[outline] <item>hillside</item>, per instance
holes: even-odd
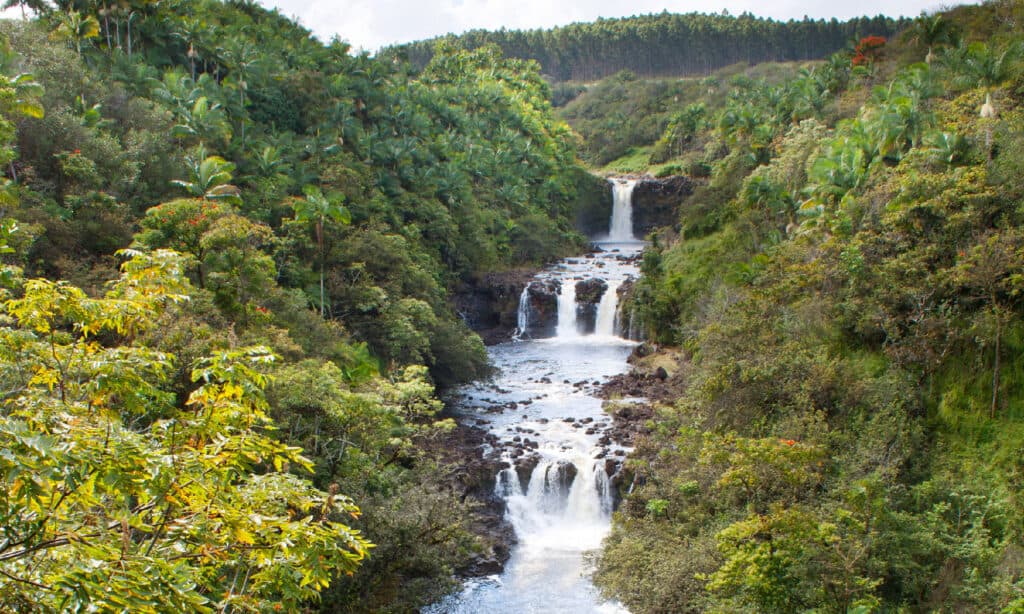
[[[1024,16],[1021,2],[992,2],[919,19],[894,40],[867,39],[821,63],[780,69],[796,76],[781,81],[741,70],[728,78],[725,96],[680,82],[662,112],[672,119],[657,140],[637,136],[633,152],[612,163],[692,174],[701,184],[682,204],[677,224],[653,234],[631,302],[650,339],[634,376],[658,402],[630,459],[631,485],[599,562],[597,583],[635,612],[853,612],[897,611],[1016,612],[1024,602],[1020,460],[1024,398],[1022,271],[1024,238],[1024,41],[1017,25]],[[595,95],[627,81],[620,76],[590,89]],[[588,102],[583,98],[565,110],[580,117]]]
[[[483,345],[451,306],[451,292],[486,272],[535,267],[584,244],[572,224],[601,185],[578,162],[568,127],[551,115],[547,87],[532,64],[502,57],[493,49],[442,49],[423,70],[350,53],[344,44],[323,45],[291,21],[249,2],[28,5],[42,11],[35,19],[0,23],[0,135],[4,178],[0,190],[0,493],[0,611],[255,611],[317,609],[328,611],[408,611],[441,596],[476,559],[493,560],[492,544],[473,533],[480,503],[443,462],[460,432],[444,418],[436,391],[487,375],[490,369]]]

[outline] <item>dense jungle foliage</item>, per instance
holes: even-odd
[[[595,180],[576,160],[574,137],[551,113],[548,88],[534,63],[503,58],[495,47],[466,51],[446,46],[415,76],[405,64],[351,54],[344,43],[321,44],[294,23],[249,1],[23,2],[35,18],[0,23],[0,228],[0,609],[7,611],[408,611],[445,593],[483,545],[470,531],[472,510],[432,451],[454,424],[440,418],[436,390],[488,373],[484,347],[449,305],[449,292],[481,272],[541,263],[580,248],[582,239],[571,226]]]
[[[683,358],[669,368],[679,398],[663,405],[628,463],[635,480],[598,563],[597,583],[636,612],[1024,611],[1024,556],[1020,450],[1024,444],[1024,48],[1021,0],[999,0],[902,23],[883,19],[779,24],[746,16],[656,16],[530,33],[504,32],[442,42],[415,68],[395,54],[351,56],[345,43],[322,44],[292,22],[249,1],[24,1],[34,19],[0,23],[0,609],[18,611],[411,611],[445,593],[484,545],[472,532],[473,510],[438,459],[451,428],[434,391],[487,374],[486,353],[449,304],[450,292],[483,272],[538,264],[580,249],[584,239],[572,229],[597,181],[577,161],[577,136],[553,113],[553,101],[582,136],[582,154],[593,166],[691,175],[701,182],[674,226],[654,234],[630,302],[654,343],[680,348]],[[667,60],[671,39],[698,23],[718,34]],[[815,58],[842,47],[853,34],[855,43],[824,61],[749,67],[736,61]],[[632,68],[588,88],[573,83],[550,86],[540,77],[588,79]],[[662,46],[633,65],[624,61],[646,37]],[[635,75],[698,72],[700,77],[652,81]]]
[[[857,18],[847,21],[802,19],[783,22],[757,17],[747,13],[734,17],[727,14],[671,13],[667,12],[623,18],[613,18],[549,29],[488,31],[476,30],[450,38],[469,50],[495,43],[509,57],[537,60],[545,76],[557,82],[568,81],[589,82],[626,70],[642,76],[676,76],[707,73],[738,62],[754,63],[820,59],[842,48],[850,41],[867,35],[890,36],[907,25],[907,20],[882,16]],[[382,54],[406,57],[416,66],[425,66],[434,55],[435,39],[386,48]]]
[[[645,162],[702,170],[702,184],[683,206],[678,225],[653,234],[632,300],[653,342],[680,348],[681,357],[669,366],[677,398],[661,405],[628,464],[636,480],[617,515],[598,566],[597,583],[636,612],[1024,612],[1024,483],[1024,133],[1024,2],[1000,0],[922,17],[895,39],[864,38],[854,49],[797,69],[790,79],[769,81],[738,74],[728,79],[728,92],[721,104],[708,104],[699,90],[680,84],[668,127],[644,150]]]

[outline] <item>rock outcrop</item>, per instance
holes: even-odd
[[[505,517],[505,502],[494,493],[495,479],[503,464],[493,453],[487,455],[484,451],[497,444],[496,437],[480,429],[460,424],[435,443],[429,450],[435,458],[439,458],[450,471],[443,473],[444,482],[464,499],[470,499],[476,502],[468,529],[478,537],[480,549],[467,559],[457,572],[461,577],[477,577],[501,572],[510,555],[511,548],[516,542],[514,529]]]
[[[555,335],[558,321],[558,295],[562,285],[556,280],[532,280],[528,286],[529,320],[526,336],[533,338],[551,337]]]
[[[672,176],[660,179],[649,177],[640,179],[634,189],[632,197],[633,211],[633,232],[636,237],[643,237],[656,228],[663,226],[675,226],[679,216],[679,209],[685,200],[693,192],[694,182],[687,176]]]
[[[589,334],[595,331],[599,304],[602,296],[607,291],[608,285],[605,280],[598,278],[591,278],[576,283],[576,295],[577,327],[580,333]]]
[[[454,304],[457,311],[469,327],[480,335],[485,344],[492,345],[510,339],[517,326],[517,309],[522,290],[531,282],[536,272],[532,270],[516,270],[512,271],[484,274],[464,284],[454,294]]]

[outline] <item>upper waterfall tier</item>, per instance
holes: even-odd
[[[632,194],[637,182],[633,179],[616,178],[611,180],[613,187],[613,209],[610,224],[608,240],[612,242],[631,242],[636,240],[633,231]]]

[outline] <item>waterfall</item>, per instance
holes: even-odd
[[[637,180],[629,179],[612,179],[613,189],[613,210],[610,224],[609,237],[610,241],[630,242],[635,240],[632,225],[632,194]]]
[[[622,285],[622,280],[609,280],[607,287],[599,302],[595,330],[595,335],[614,336],[616,331],[616,317],[618,302],[618,288]]]
[[[566,505],[566,500],[575,477],[575,466],[565,461],[551,461],[538,464],[531,476],[526,495],[531,515],[540,516],[557,516],[564,512]]]
[[[557,299],[557,308],[558,316],[556,334],[557,338],[571,338],[579,336],[577,324],[576,283],[572,278],[567,278],[562,280],[560,289]]]
[[[567,503],[568,516],[578,521],[587,522],[598,522],[611,516],[613,505],[613,498],[610,480],[605,470],[603,462],[593,462],[589,469],[589,474],[580,474],[575,481]]]
[[[595,525],[607,524],[613,509],[613,492],[603,462],[589,459],[540,461],[533,471],[524,493],[514,469],[504,469],[499,476],[496,491],[504,494],[508,517],[522,541],[546,548],[573,548],[581,546],[580,540],[586,540],[586,546],[591,548],[599,546],[602,532],[592,530]]]
[[[502,470],[498,475],[496,480],[494,492],[499,497],[506,500],[513,496],[522,494],[522,488],[518,474],[514,468],[510,466]]]
[[[421,611],[425,614],[519,614],[523,612],[592,612],[629,614],[619,603],[605,600],[591,581],[593,565],[588,553],[600,547],[609,530],[617,489],[609,475],[624,460],[616,443],[614,422],[605,410],[593,384],[626,371],[633,344],[617,337],[642,324],[619,302],[619,289],[637,274],[637,260],[644,244],[627,239],[583,257],[567,259],[541,272],[520,295],[516,321],[518,342],[497,344],[487,349],[496,369],[496,378],[465,387],[452,409],[460,421],[488,431],[488,455],[503,463],[494,480],[493,496],[505,503],[505,519],[513,528],[515,543],[501,573],[467,581],[462,590]],[[503,555],[496,549],[482,555],[488,567]],[[595,335],[580,332],[593,321]],[[606,283],[602,292],[592,280]],[[578,288],[580,279],[592,282]]]
[[[530,307],[529,284],[523,290],[520,296],[517,313],[517,330],[512,337],[518,340],[524,336],[528,336],[528,330],[530,322]]]
[[[623,316],[623,310],[621,304],[617,302],[614,316],[613,329],[614,334],[629,339],[628,332],[630,331],[624,329],[622,322]]]

